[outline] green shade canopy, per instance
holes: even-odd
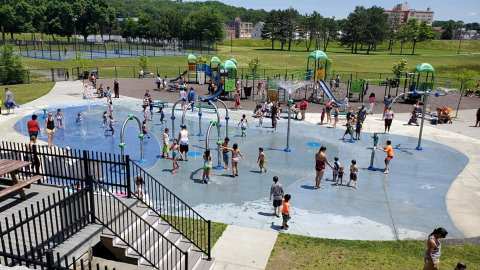
[[[324,52],[320,50],[316,50],[316,51],[311,52],[308,57],[309,58],[311,58],[317,60],[327,60],[328,58],[327,54]]]
[[[187,58],[189,63],[196,63],[197,61],[197,57],[193,54],[189,54]]]
[[[223,65],[224,68],[228,70],[236,70],[237,68],[236,64],[231,60],[226,60]]]
[[[423,73],[429,73],[427,72],[434,73],[435,71],[435,70],[431,64],[427,63],[423,63],[416,66],[416,72]]]
[[[210,61],[211,65],[212,64],[218,65],[221,64],[221,61],[219,57],[215,56],[213,56]]]
[[[236,59],[235,58],[231,58],[228,60],[232,61],[235,65],[238,65],[238,63]]]

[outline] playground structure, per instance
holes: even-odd
[[[142,161],[144,158],[144,154],[143,143],[144,135],[142,132],[142,124],[139,118],[133,114],[129,114],[128,116],[123,123],[120,135],[120,143],[119,145],[121,152],[122,157],[124,154],[125,149],[126,145],[125,140],[125,132],[126,126],[129,121],[134,120],[137,122],[139,130],[140,134],[139,132],[138,138],[140,139],[140,160]]]
[[[309,80],[313,79],[314,82],[318,80],[325,80],[326,78],[328,63],[329,59],[326,53],[320,50],[315,50],[308,55],[307,60],[307,69],[305,79]],[[310,66],[311,63],[313,63],[313,67],[311,69]]]
[[[236,59],[233,58],[229,59],[222,63],[219,57],[213,56],[208,64],[200,57],[198,57],[193,54],[189,54],[187,58],[188,68],[181,76],[186,76],[186,81],[191,84],[200,84],[202,85],[206,83],[210,80],[216,85],[217,89],[216,93],[214,93],[215,97],[231,92],[235,91],[235,84],[237,77],[237,67],[238,63]]]

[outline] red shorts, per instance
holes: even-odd
[[[390,161],[393,159],[393,156],[387,156],[385,159],[385,160]]]

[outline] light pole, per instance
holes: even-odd
[[[290,109],[293,103],[293,101],[291,98],[290,93],[289,91],[288,104],[288,114],[287,131],[287,135],[286,148],[283,150],[286,152],[291,152],[290,143],[290,136],[291,118],[291,109]]]
[[[421,144],[422,142],[423,129],[424,125],[426,111],[427,105],[428,97],[430,93],[430,90],[426,89],[423,94],[423,101],[422,116],[419,134],[417,148],[416,146],[416,150],[422,150]]]

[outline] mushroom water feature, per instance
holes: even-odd
[[[306,81],[278,81],[277,85],[278,85],[279,90],[282,89],[286,90],[288,94],[288,114],[287,131],[287,135],[286,146],[284,150],[286,152],[291,152],[290,144],[290,140],[291,118],[291,105],[292,107],[294,101],[292,100],[291,96],[292,92],[307,85],[311,83],[312,82]]]

